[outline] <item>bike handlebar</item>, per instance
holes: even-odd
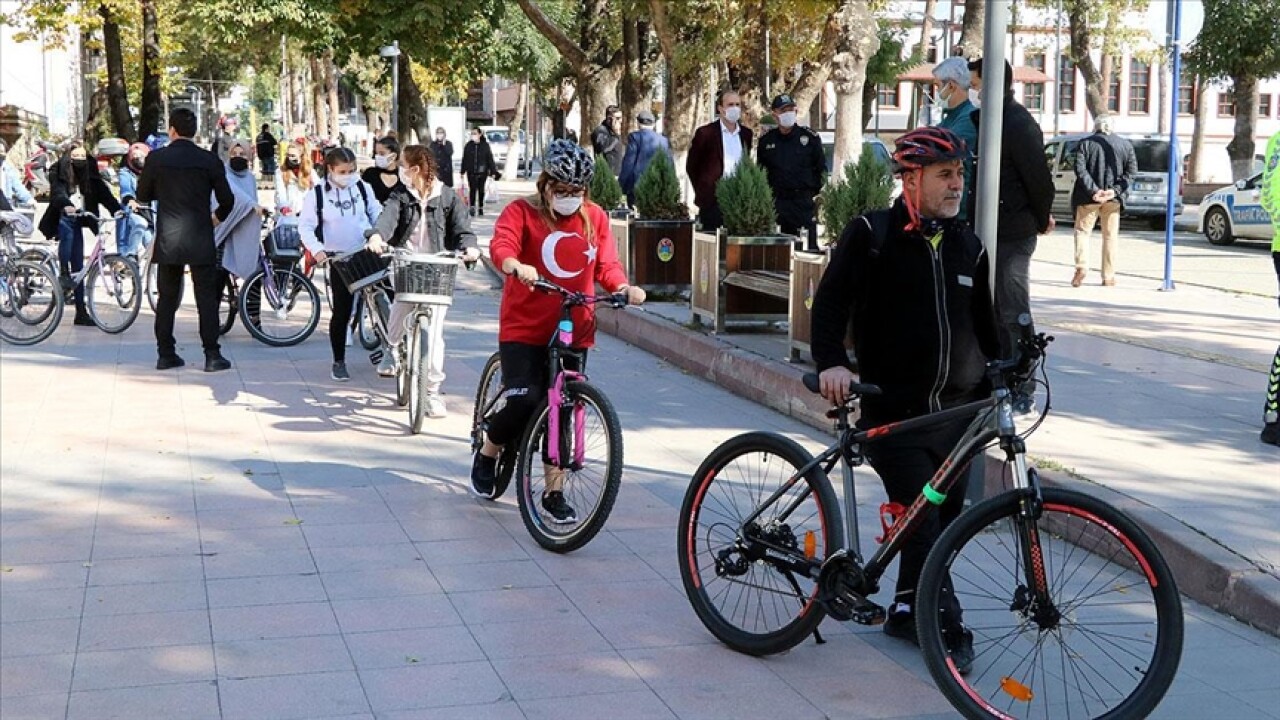
[[[613,293],[606,295],[590,295],[581,292],[570,290],[549,281],[539,276],[533,285],[533,289],[545,292],[554,292],[560,294],[562,298],[572,304],[579,304],[584,305],[602,303],[615,308],[622,308],[628,306],[629,302],[625,293]]]

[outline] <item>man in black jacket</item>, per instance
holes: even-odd
[[[594,153],[604,157],[615,177],[621,175],[621,168],[624,157],[625,146],[620,135],[622,115],[621,111],[617,106],[611,105],[606,108],[606,116],[602,123],[596,127],[592,134],[592,141]]]
[[[1080,142],[1075,162],[1076,181],[1072,192],[1072,204],[1075,215],[1075,274],[1072,281],[1072,287],[1079,287],[1087,276],[1089,241],[1095,224],[1101,216],[1103,245],[1101,266],[1103,286],[1115,285],[1115,270],[1114,265],[1120,217],[1127,192],[1138,170],[1135,151],[1128,140],[1113,134],[1113,124],[1110,116],[1102,115],[1095,120],[1095,134]]]
[[[797,124],[795,102],[790,95],[784,94],[773,99],[771,107],[777,126],[764,134],[759,140],[757,158],[760,166],[765,170],[774,196],[776,216],[782,233],[800,237],[803,230],[808,251],[817,251],[815,208],[814,199],[822,189],[826,172],[826,161],[820,136],[808,128]]]
[[[1012,67],[1006,61],[1005,68],[1001,146],[996,263],[996,307],[1001,326],[1001,355],[1011,356],[1020,333],[1018,318],[1024,313],[1031,315],[1029,293],[1029,264],[1037,243],[1037,235],[1052,232],[1054,225],[1051,212],[1055,189],[1043,150],[1043,134],[1038,124],[1025,107],[1015,101],[1012,89]],[[974,89],[981,89],[982,59],[969,63]],[[979,126],[981,114],[981,109],[973,114],[974,124]],[[981,188],[982,178],[975,172],[975,186]],[[968,216],[976,220],[976,211],[971,211]]]
[[[170,145],[150,153],[138,183],[136,204],[158,203],[153,259],[157,267],[158,296],[156,309],[155,330],[159,356],[156,367],[161,370],[179,367],[186,363],[176,352],[176,341],[173,334],[175,316],[180,300],[184,266],[189,266],[196,297],[200,334],[206,358],[205,372],[227,370],[232,365],[220,354],[218,305],[221,291],[215,256],[214,225],[226,219],[232,211],[234,200],[223,165],[214,154],[195,145],[192,140],[197,130],[197,116],[187,108],[178,108],[171,113],[169,120]],[[217,207],[212,217],[209,210],[211,196],[217,201]]]
[[[855,376],[843,342],[850,318],[861,381],[878,385],[884,394],[862,398],[859,427],[865,429],[923,415],[977,400],[986,394],[985,364],[999,352],[988,279],[988,259],[983,246],[966,223],[957,219],[964,188],[964,159],[969,155],[963,141],[949,130],[936,128],[919,128],[898,139],[894,160],[903,181],[903,193],[892,208],[853,219],[843,230],[815,296],[812,311],[812,349],[823,396],[833,402],[844,402]],[[868,445],[867,455],[893,502],[909,505],[922,491],[972,420],[964,418],[926,430],[887,438]],[[914,593],[923,564],[938,535],[962,510],[966,483],[963,479],[950,489],[937,512],[926,513],[924,522],[903,548],[895,596],[885,627],[886,634],[915,642]],[[960,604],[951,593],[942,623],[953,661],[964,673],[972,661],[972,634],[963,627]]]

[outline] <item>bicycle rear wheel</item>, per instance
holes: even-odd
[[[252,336],[268,345],[276,347],[292,346],[305,341],[318,326],[320,314],[319,292],[300,272],[290,267],[272,268],[272,282],[267,282],[265,273],[261,270],[254,273],[241,287],[239,309],[241,320]],[[251,318],[249,297],[260,296],[260,314]]]
[[[361,346],[367,351],[372,351],[378,348],[380,344],[372,317],[373,310],[364,300],[363,294],[359,294],[355,297],[354,306],[354,315],[352,323],[354,332]]]
[[[149,259],[148,260],[143,271],[144,276],[144,290],[150,310],[154,313],[156,309],[158,298],[157,265]],[[179,285],[179,289],[177,301],[179,307],[184,297],[186,282],[185,272],[182,281]]]
[[[500,354],[495,352],[488,359],[482,371],[473,408],[473,420],[471,436],[472,446],[472,455],[478,452],[483,442],[483,435],[487,418],[502,408],[502,402],[498,399],[504,390],[501,371]],[[501,450],[498,460],[493,500],[501,497],[509,486],[513,474],[515,470],[517,449],[512,443]]]
[[[987,500],[960,516],[939,538],[923,568],[917,592],[917,621],[921,647],[931,674],[948,700],[967,718],[1142,718],[1153,710],[1166,693],[1180,662],[1184,620],[1179,596],[1171,572],[1149,537],[1129,517],[1102,501],[1077,492],[1048,488],[1042,490],[1043,511],[1033,524],[1022,520],[1020,495],[1012,491]],[[973,640],[974,663],[964,676],[947,653],[939,607],[950,601],[944,588],[949,577]],[[1037,604],[1027,566],[1042,567],[1052,607]]]
[[[124,256],[112,254],[102,257],[100,262],[91,267],[86,277],[85,299],[88,312],[91,318],[100,329],[110,334],[120,333],[129,328],[136,319],[139,312],[143,289],[139,271],[133,261]]]
[[[25,346],[37,344],[48,338],[56,329],[61,320],[64,308],[64,299],[55,275],[45,265],[24,261],[15,261],[6,265],[0,278],[0,338],[13,345]]]
[[[590,541],[602,528],[610,513],[620,486],[623,457],[623,441],[620,422],[612,405],[601,391],[585,382],[565,383],[560,422],[561,438],[549,438],[550,409],[545,399],[539,406],[526,428],[518,453],[517,474],[518,501],[524,525],[538,544],[551,551],[563,553],[578,549]],[[544,492],[555,485],[557,477],[566,502],[576,510],[577,519],[571,522],[557,522],[543,507]],[[549,442],[560,442],[560,467],[549,467],[546,450]]]
[[[807,558],[819,562],[841,547],[840,513],[832,486],[820,469],[815,467],[762,512],[744,533],[743,522],[763,506],[767,500],[813,458],[796,442],[774,433],[754,432],[734,437],[717,447],[700,465],[686,493],[678,520],[678,560],[686,595],[705,628],[733,650],[757,656],[783,652],[802,642],[818,625],[826,614],[817,600],[818,582],[778,568],[764,552],[761,540],[802,554]]]
[[[232,277],[228,276],[220,291],[220,296],[218,310],[220,335],[226,335],[233,327],[239,308],[239,295],[236,280]]]

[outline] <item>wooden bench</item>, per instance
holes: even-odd
[[[790,294],[790,261],[795,240],[792,236],[727,237],[721,230],[718,234],[695,233],[693,243],[693,274],[694,286],[691,296],[691,308],[694,322],[709,324],[716,333],[724,333],[729,322],[778,322],[787,320]]]

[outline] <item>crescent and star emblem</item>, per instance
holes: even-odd
[[[543,264],[549,274],[562,279],[569,279],[582,274],[583,268],[571,273],[560,266],[556,258],[556,250],[560,240],[570,237],[582,237],[576,233],[569,233],[557,231],[548,235],[544,240],[541,253]],[[594,262],[597,254],[597,248],[592,246],[582,253],[587,259],[588,263]]]

